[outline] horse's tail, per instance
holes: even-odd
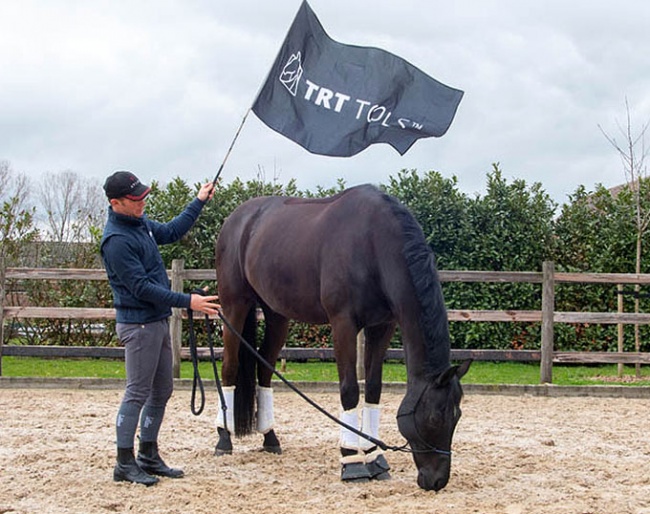
[[[256,380],[256,368],[257,360],[255,356],[244,344],[240,343],[239,352],[239,363],[236,383],[234,403],[235,429],[235,435],[240,436],[251,434],[253,430],[253,424],[255,404]],[[256,342],[257,326],[256,305],[253,305],[247,316],[241,335],[248,343],[257,348]]]

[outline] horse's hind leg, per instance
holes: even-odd
[[[257,398],[257,430],[264,435],[263,449],[269,453],[282,454],[282,449],[274,430],[273,390],[271,388],[272,370],[261,364],[257,368],[258,379]],[[260,347],[259,352],[266,362],[275,367],[276,362],[286,338],[288,330],[288,320],[267,308],[263,307],[265,318],[265,334],[263,343]]]
[[[226,324],[224,328],[223,337],[224,344],[222,364],[222,380],[225,405],[223,405],[220,397],[217,418],[217,425],[218,441],[215,448],[215,455],[219,456],[233,453],[231,434],[235,434],[235,418],[234,414],[235,406],[235,389],[239,364],[239,354],[240,342],[238,337]],[[224,309],[224,316],[232,328],[239,333],[243,332],[247,317],[250,313],[251,306],[246,304],[236,304]]]

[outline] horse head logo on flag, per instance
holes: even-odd
[[[295,97],[297,93],[298,84],[303,73],[303,70],[301,60],[301,52],[296,53],[291,55],[280,75],[279,80],[291,94]]]

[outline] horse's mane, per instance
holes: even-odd
[[[402,251],[421,307],[421,317],[420,322],[425,336],[426,368],[427,373],[433,375],[438,374],[450,367],[450,344],[447,315],[433,252],[426,241],[421,227],[410,211],[393,197],[382,192],[383,197],[389,204],[393,213],[400,223],[404,236],[404,246]]]

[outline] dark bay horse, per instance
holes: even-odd
[[[434,257],[416,220],[400,202],[372,186],[362,185],[327,198],[307,199],[274,196],[254,198],[240,205],[224,222],[216,246],[218,292],[225,319],[251,344],[256,336],[256,307],[263,309],[266,330],[258,352],[274,366],[287,336],[289,319],[315,324],[331,324],[340,387],[341,421],[378,439],[383,359],[397,324],[401,330],[407,370],[407,391],[397,414],[399,430],[409,443],[418,471],[417,485],[428,490],[440,490],[449,482],[452,436],[460,416],[461,378],[469,367],[470,361],[451,367],[447,316]],[[272,371],[256,364],[256,359],[226,326],[222,369],[226,414],[220,409],[217,421],[219,436],[216,454],[232,452],[231,432],[240,435],[252,432],[254,420],[258,431],[264,434],[264,450],[280,453],[282,449],[273,429]],[[341,427],[341,479],[353,481],[388,478],[389,467],[380,449],[353,431]],[[356,341],[360,329],[365,332],[365,404],[359,405],[360,390],[356,373]]]

